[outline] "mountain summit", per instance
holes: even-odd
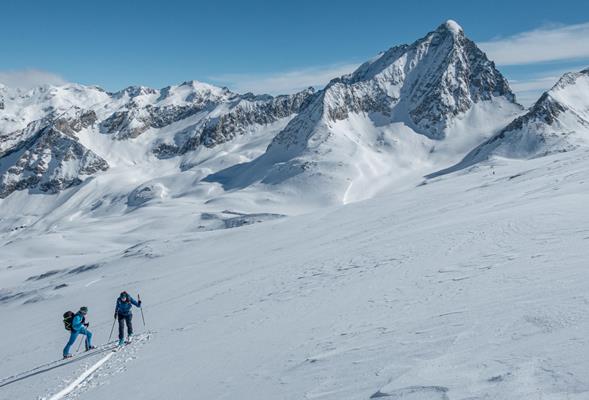
[[[314,188],[325,188],[330,201],[351,201],[371,196],[380,186],[409,174],[419,174],[435,165],[452,163],[473,147],[496,132],[521,111],[506,80],[481,50],[468,38],[456,22],[449,20],[413,44],[396,46],[363,64],[351,74],[332,80],[274,139],[263,156],[251,163],[234,167],[211,176],[207,179],[220,182],[227,188],[243,187],[260,182],[264,184],[292,183],[300,190],[311,181]]]
[[[461,162],[451,168],[432,174],[434,176],[443,174],[467,167],[495,156],[514,158],[530,158],[548,155],[553,153],[570,151],[582,146],[589,146],[589,68],[578,72],[565,73],[552,88],[544,93],[536,103],[529,109],[527,113],[515,119],[497,134],[468,153]]]

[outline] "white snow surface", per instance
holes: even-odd
[[[67,395],[68,399],[96,400],[115,397],[129,399],[363,399],[376,398],[433,400],[444,399],[587,399],[589,395],[589,362],[587,356],[589,321],[589,274],[585,265],[589,254],[589,180],[589,151],[579,149],[526,161],[497,158],[466,170],[434,179],[421,186],[385,192],[369,200],[326,208],[302,215],[229,230],[201,231],[191,207],[165,205],[140,208],[113,218],[60,220],[19,229],[3,218],[0,240],[0,312],[4,321],[0,336],[0,399],[44,399],[59,394],[101,358],[87,358],[4,386],[6,378],[58,358],[68,337],[61,323],[62,312],[84,305],[89,307],[88,319],[97,345],[107,341],[116,297],[123,289],[142,296],[146,327],[135,309],[134,322],[138,335],[150,331],[149,340],[140,340],[115,354]]]
[[[457,34],[464,31],[463,30],[462,27],[455,21],[451,19],[450,19],[446,21],[445,24],[453,33]]]
[[[114,93],[80,85],[46,86],[24,92],[0,86],[6,109],[0,115],[0,171],[15,187],[0,203],[0,400],[27,399],[293,399],[345,400],[379,398],[412,400],[589,399],[588,314],[589,198],[589,80],[587,72],[567,74],[524,115],[503,77],[451,19],[413,44],[394,47],[316,93],[311,91],[285,98],[236,94],[195,80],[160,89],[136,86]],[[139,309],[134,311],[135,341],[114,354],[106,347],[63,363],[55,363],[68,337],[61,320],[64,312],[86,305],[96,346],[108,343],[116,296],[123,290],[142,295],[145,325]],[[37,149],[31,159],[44,161],[19,172],[26,149],[49,120],[60,119],[64,142]],[[22,177],[37,174],[66,178],[55,194],[24,188]],[[78,176],[83,161],[104,160],[108,168],[96,168],[72,187],[65,185]],[[90,151],[76,158],[71,146]]]
[[[461,164],[469,165],[494,156],[517,158],[526,158],[537,157],[557,152],[569,151],[580,147],[587,148],[589,144],[589,69],[579,72],[566,73],[551,89],[544,93],[534,106],[525,114],[515,120],[494,137],[480,145],[465,157]]]

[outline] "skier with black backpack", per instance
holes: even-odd
[[[86,336],[85,343],[85,349],[88,351],[96,348],[92,344],[92,333],[86,328],[90,325],[85,320],[88,311],[88,307],[82,306],[79,311],[75,314],[71,311],[64,313],[63,320],[65,329],[71,332],[69,340],[63,350],[63,357],[68,358],[72,357],[70,350],[71,346],[73,345],[80,334]]]
[[[130,342],[133,334],[132,317],[132,306],[141,307],[141,300],[137,301],[130,296],[126,291],[122,291],[117,299],[116,304],[114,316],[115,320],[118,319],[119,331],[119,346],[122,346],[124,343],[124,326],[126,323],[128,335],[128,342]]]

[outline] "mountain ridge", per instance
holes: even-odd
[[[410,186],[439,171],[448,171],[483,144],[491,142],[539,112],[574,114],[572,102],[563,111],[561,103],[545,95],[525,114],[501,73],[455,21],[448,20],[412,43],[395,46],[364,63],[351,73],[331,80],[322,90],[310,88],[294,94],[277,96],[234,93],[227,88],[196,81],[188,81],[158,89],[133,85],[115,92],[108,92],[98,87],[74,84],[38,87],[26,92],[1,86],[0,92],[5,104],[0,119],[0,197],[5,198],[15,191],[56,193],[105,174],[96,184],[102,185],[118,176],[110,197],[118,199],[149,187],[158,195],[149,201],[164,201],[162,196],[179,197],[192,193],[206,204],[226,201],[237,202],[242,193],[284,201],[296,196],[317,205],[348,203],[372,197],[386,188]],[[50,148],[52,144],[68,140],[69,152]],[[59,164],[56,168],[32,167],[33,160],[43,160],[42,164]],[[60,141],[38,139],[51,130],[50,138],[61,137]],[[504,146],[516,149],[522,140]],[[84,166],[88,159],[97,168]],[[563,77],[560,85],[570,86]],[[560,150],[573,149],[575,144]]]
[[[299,187],[306,180],[317,180],[308,186],[316,187],[330,186],[327,201],[337,202],[344,198],[360,199],[373,194],[365,190],[372,179],[377,186],[397,175],[420,173],[422,164],[444,162],[451,164],[459,160],[453,152],[466,152],[499,129],[522,110],[505,79],[495,67],[454,22],[447,22],[410,45],[396,46],[361,66],[351,74],[332,80],[272,141],[266,152],[259,159],[242,166],[234,166],[207,177],[208,181],[221,183],[228,191],[258,184],[275,185],[290,181]],[[484,127],[473,125],[451,129],[453,125],[464,124],[470,111],[486,122]],[[355,179],[358,195],[350,196],[350,188]],[[493,110],[485,110],[485,103],[496,102]],[[356,156],[360,165],[348,161]],[[431,161],[437,157],[448,160]]]
[[[546,156],[554,153],[571,151],[581,147],[589,147],[589,68],[576,72],[569,72],[564,74],[552,88],[543,93],[534,105],[523,115],[515,119],[497,134],[470,151],[459,163],[447,169],[435,173],[429,176],[434,177],[463,169],[497,156],[516,159],[525,159]]]

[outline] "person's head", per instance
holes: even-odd
[[[88,308],[86,306],[82,306],[79,311],[81,314],[86,315],[88,311]]]
[[[121,292],[120,297],[121,301],[125,302],[128,301],[129,296],[128,295],[126,291],[122,291],[124,292]]]

